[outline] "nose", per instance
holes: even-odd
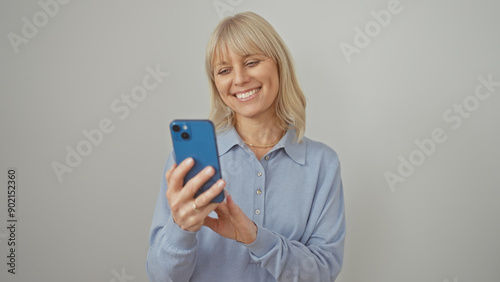
[[[234,69],[234,81],[233,81],[236,86],[241,86],[245,84],[249,81],[249,76],[247,72],[246,68],[236,68],[238,69]]]

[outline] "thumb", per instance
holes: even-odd
[[[227,194],[226,199],[227,205],[229,210],[234,210],[235,207],[238,207],[235,203],[230,194]]]
[[[213,230],[215,231],[217,227],[218,223],[217,219],[213,218],[209,216],[207,216],[204,221],[203,224],[204,226],[208,227]]]
[[[244,214],[240,207],[236,204],[232,198],[233,197],[229,194],[226,199],[227,199],[227,209],[229,213],[231,215],[239,217],[244,215]]]

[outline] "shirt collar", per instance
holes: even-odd
[[[223,131],[218,131],[217,138],[218,150],[219,156],[221,156],[228,152],[230,149],[236,145],[238,145],[242,146],[244,143],[241,138],[238,134],[234,127],[231,127]]]
[[[295,140],[296,131],[294,128],[290,128],[285,135],[275,147],[270,152],[283,148],[287,155],[298,164],[304,165],[305,163],[306,146],[305,142],[297,143]],[[238,145],[244,149],[246,145],[241,138],[237,132],[234,127],[230,127],[230,128],[224,131],[218,132],[217,140],[219,156],[221,156],[228,152],[230,149],[237,145]]]

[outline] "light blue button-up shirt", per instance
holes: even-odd
[[[301,143],[294,142],[295,130],[290,129],[278,144],[259,161],[249,147],[243,142],[233,127],[217,135],[217,139],[222,175],[227,184],[226,189],[232,196],[235,202],[256,224],[258,228],[257,239],[251,244],[244,244],[222,237],[204,226],[197,232],[184,231],[173,221],[166,196],[167,184],[164,178],[160,190],[151,227],[150,244],[146,265],[147,271],[150,281],[180,281],[226,282],[247,281],[251,282],[274,281],[334,281],[341,270],[343,258],[345,231],[344,203],[338,156],[333,150],[324,144],[304,137]],[[175,162],[172,153],[168,159],[165,170]],[[215,211],[209,215],[216,218]]]

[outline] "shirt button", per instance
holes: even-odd
[[[268,154],[265,158],[265,160],[269,160],[269,156]]]
[[[262,176],[262,172],[258,172],[257,175],[257,176],[261,177],[259,176]]]
[[[256,194],[261,195],[262,193],[261,189],[257,189]]]
[[[255,214],[258,215],[261,213],[260,210],[256,209],[258,210],[255,210]]]

